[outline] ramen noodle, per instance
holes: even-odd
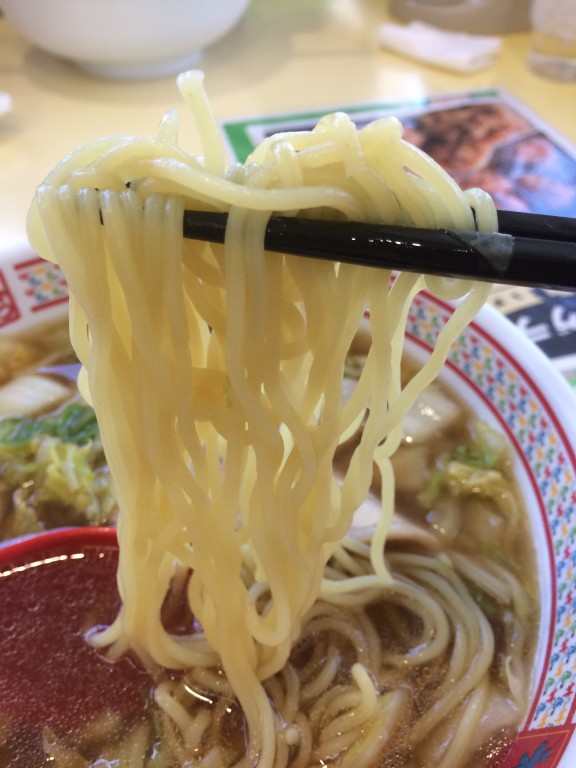
[[[178,145],[176,115],[166,115],[155,138],[114,137],[97,140],[66,157],[38,190],[29,218],[30,240],[41,255],[60,264],[70,287],[70,336],[83,367],[79,382],[82,393],[94,407],[120,510],[118,580],[122,606],[113,625],[92,635],[92,642],[115,657],[131,650],[151,668],[187,671],[184,688],[169,677],[156,686],[155,700],[167,717],[181,765],[299,766],[334,760],[340,765],[377,765],[411,703],[399,671],[406,666],[414,677],[428,659],[446,657],[439,694],[408,731],[406,764],[462,765],[494,691],[488,672],[493,660],[494,631],[465,585],[473,568],[463,555],[461,566],[437,553],[384,552],[394,506],[393,458],[403,441],[405,416],[441,369],[451,344],[485,301],[489,287],[469,282],[365,268],[264,252],[264,231],[271,214],[489,231],[496,229],[496,213],[490,198],[478,190],[463,191],[433,161],[402,139],[402,126],[395,118],[380,119],[360,130],[341,112],[324,117],[313,130],[271,136],[244,163],[226,169],[224,149],[203,89],[201,73],[189,72],[179,78],[180,89],[195,115],[203,143],[203,156],[192,156]],[[458,300],[430,355],[406,377],[400,367],[408,309],[414,296],[424,288],[445,300]],[[228,220],[224,246],[184,240],[182,230],[184,209],[226,211]],[[348,397],[342,398],[342,384],[352,341],[367,322],[371,341]],[[173,631],[161,614],[176,583],[195,621],[186,631]],[[372,496],[374,466],[380,482],[368,536],[357,536],[351,528],[356,513]],[[416,624],[398,631],[415,639],[405,653],[390,640],[390,656],[378,638],[404,622],[405,611],[414,611]],[[396,608],[381,619],[371,617],[370,606],[387,594]],[[334,474],[334,458],[342,445],[353,446],[341,473]],[[521,591],[511,575],[507,598]],[[341,672],[342,655],[348,656],[348,672]]]

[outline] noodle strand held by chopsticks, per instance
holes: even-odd
[[[272,766],[288,759],[289,751],[263,682],[286,666],[291,649],[320,593],[325,601],[354,600],[357,591],[389,588],[395,583],[384,560],[383,548],[393,500],[393,478],[388,462],[401,437],[402,418],[423,388],[438,375],[451,344],[485,299],[489,286],[401,275],[394,282],[389,272],[264,253],[265,222],[273,212],[472,229],[475,225],[468,197],[436,164],[402,139],[400,123],[390,117],[358,130],[344,114],[327,115],[312,131],[269,137],[243,166],[224,171],[224,151],[197,72],[189,72],[178,80],[183,94],[198,116],[205,157],[191,157],[175,144],[176,119],[167,116],[156,139],[120,137],[93,143],[67,158],[40,186],[29,217],[29,237],[42,256],[60,263],[71,292],[71,337],[85,370],[80,384],[96,411],[121,510],[119,584],[123,606],[114,624],[97,638],[98,645],[132,649],[144,659],[169,668],[210,668],[217,657],[245,713],[249,735],[246,765]],[[408,384],[400,381],[400,361],[409,303],[425,285],[440,297],[463,299],[439,337],[437,348]],[[365,574],[330,580],[325,567],[347,534],[355,511],[368,493],[375,459],[385,478],[381,520],[371,550],[371,567]],[[356,742],[359,729],[372,720],[364,739],[407,705],[402,694],[381,698],[360,665],[345,699],[360,704],[347,732],[335,725],[326,732],[325,759]],[[192,569],[187,599],[204,635],[170,636],[159,617],[176,565]],[[353,398],[343,405],[341,387],[346,352],[367,310],[371,313],[373,344]],[[227,211],[229,224],[224,246],[182,240],[182,214],[185,208]],[[365,419],[363,434],[340,486],[331,469],[335,451],[350,427]],[[189,720],[164,688],[156,698],[196,745],[206,725],[204,718]],[[495,209],[486,194],[472,193],[480,229],[496,229]],[[291,734],[300,733],[302,754],[312,753],[295,704]],[[330,688],[330,674],[303,689]]]

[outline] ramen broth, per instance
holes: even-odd
[[[224,748],[228,759],[241,759],[246,746],[243,715],[217,668],[173,673],[122,656],[113,662],[89,644],[90,631],[112,622],[120,606],[115,577],[117,552],[114,543],[37,553],[31,566],[24,560],[5,563],[0,570],[1,633],[0,638],[0,768],[34,768],[45,765],[101,767],[130,754],[134,765],[180,766],[189,756],[175,722],[156,704],[164,691],[187,712],[209,709],[214,716],[201,741],[201,752]],[[386,547],[389,567],[400,583],[418,582],[430,564],[444,559],[468,591],[467,598],[482,610],[493,631],[495,643],[486,712],[477,730],[482,737],[460,768],[490,768],[504,754],[525,714],[538,620],[536,571],[528,521],[513,480],[513,471],[501,438],[477,423],[467,407],[441,385],[433,385],[432,404],[424,398],[416,407],[414,432],[408,432],[394,460],[397,487],[396,510]],[[400,768],[417,765],[420,746],[411,744],[413,727],[434,709],[438,689],[449,689],[454,639],[443,654],[422,663],[405,663],[422,643],[422,621],[410,608],[410,601],[392,587],[380,595],[370,594],[362,607],[332,609],[316,603],[293,650],[287,668],[264,684],[273,701],[284,696],[292,674],[301,682],[300,710],[310,724],[311,753],[307,765],[321,765],[315,743],[322,731],[323,709],[330,710],[330,695],[314,696],[315,683],[334,664],[332,688],[348,685],[356,662],[361,662],[381,691],[390,691],[390,732],[381,738],[386,745],[374,761],[375,768]],[[365,544],[373,528],[379,480],[375,475],[373,493],[356,516],[349,553],[351,562],[331,561],[328,565],[332,576],[370,570]],[[182,607],[187,573],[178,573],[164,607],[164,622],[174,634],[200,630]],[[519,593],[503,603],[490,589],[504,565]],[[431,728],[423,741],[427,748],[445,738],[451,727],[449,718]],[[290,759],[298,766],[299,736],[288,728],[285,739]],[[518,702],[510,702],[506,674],[514,674],[522,691]],[[351,354],[348,385],[354,384],[354,366],[362,366],[362,346]],[[341,448],[337,461],[345,464],[355,438]],[[475,577],[487,559],[489,577]],[[513,672],[502,666],[514,651]]]

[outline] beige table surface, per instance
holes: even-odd
[[[377,26],[390,19],[385,0],[254,0],[245,18],[227,37],[207,50],[197,64],[205,73],[205,84],[217,118],[233,118],[256,114],[324,107],[378,99],[415,98],[426,95],[472,88],[503,87],[539,115],[567,139],[576,143],[576,84],[557,83],[532,74],[525,65],[528,34],[503,35],[502,52],[494,64],[468,77],[418,65],[405,58],[381,51],[376,41]],[[100,135],[123,133],[152,134],[165,110],[182,106],[174,77],[141,82],[118,82],[92,78],[71,65],[31,47],[4,18],[0,18],[0,90],[12,94],[13,110],[0,118],[0,251],[23,247],[26,213],[37,184],[69,150]],[[191,124],[186,123],[186,110],[182,109],[181,143],[199,152]]]

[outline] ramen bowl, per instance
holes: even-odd
[[[514,326],[491,307],[484,308],[452,347],[441,378],[480,418],[504,436],[510,447],[516,478],[526,508],[535,554],[541,619],[535,642],[528,711],[514,740],[495,764],[500,768],[522,768],[541,765],[571,768],[576,762],[576,742],[573,722],[576,709],[576,600],[573,588],[576,563],[576,412],[574,394],[550,361]],[[28,329],[66,314],[67,290],[59,269],[27,253],[0,263],[0,306],[0,333]],[[114,587],[116,542],[114,530],[68,528],[1,545],[0,552],[0,579],[33,573],[38,579],[56,563],[70,567],[86,561],[86,550],[105,553],[109,568],[93,581],[92,595],[106,592],[97,586],[100,577]],[[407,318],[407,353],[417,360],[430,352],[442,327],[453,312],[453,306],[423,292],[415,298]],[[139,697],[133,691],[146,682],[129,674],[118,685],[126,689],[127,706]],[[65,611],[59,614],[59,634],[67,632]],[[28,611],[37,616],[40,600],[29,600]],[[66,679],[68,672],[51,663],[46,665]],[[77,642],[82,639],[77,627],[69,627]],[[21,706],[24,719],[34,706]],[[117,606],[117,599],[108,603],[108,608]]]
[[[169,76],[185,70],[196,62],[201,51],[221,38],[235,26],[248,7],[249,0],[2,0],[0,6],[9,20],[29,41],[42,50],[73,62],[93,75],[116,79],[143,79]]]

